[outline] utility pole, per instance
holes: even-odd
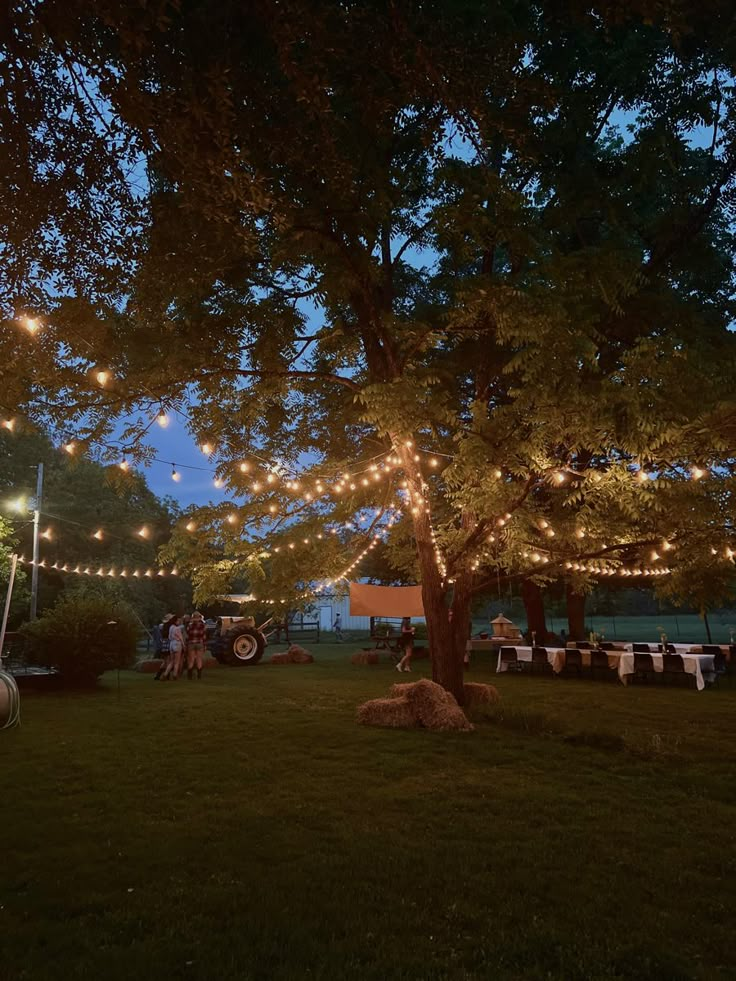
[[[30,614],[31,621],[35,620],[37,616],[38,582],[39,536],[40,515],[42,504],[43,480],[43,463],[39,463],[37,467],[37,482],[33,526],[33,557],[31,587]]]

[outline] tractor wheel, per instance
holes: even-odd
[[[223,648],[222,653],[222,662],[229,665],[240,666],[250,665],[258,663],[263,655],[265,644],[263,635],[253,627],[235,624],[222,635]]]

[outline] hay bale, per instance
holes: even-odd
[[[163,664],[162,658],[152,658],[138,661],[135,666],[135,671],[143,673],[155,673],[160,669]]]
[[[304,664],[313,663],[314,659],[310,653],[297,645],[293,645],[285,652],[274,653],[271,657],[271,664]]]
[[[412,707],[407,698],[385,698],[368,701],[357,708],[357,720],[359,724],[375,726],[399,728],[412,728],[417,727],[418,723]]]
[[[299,664],[313,663],[314,659],[311,653],[310,653],[298,645],[292,643],[286,652],[290,663]]]
[[[492,704],[497,703],[500,699],[499,693],[495,686],[481,683],[465,683],[463,686],[466,706],[472,706],[484,704]]]
[[[453,695],[438,684],[427,679],[423,679],[408,687],[404,695],[408,700],[417,719],[425,728],[441,731],[455,730],[460,731],[472,731],[473,727],[458,704]]]
[[[379,654],[374,651],[362,651],[354,653],[351,657],[351,663],[359,665],[374,665],[379,663]]]

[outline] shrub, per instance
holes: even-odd
[[[65,685],[93,685],[102,673],[112,668],[129,666],[133,658],[138,632],[138,624],[132,608],[125,602],[101,595],[63,595],[53,608],[36,621],[24,625],[21,630],[27,640],[29,661],[58,669]]]

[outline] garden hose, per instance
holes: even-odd
[[[20,696],[17,684],[13,676],[0,669],[0,728],[5,729],[20,724]]]

